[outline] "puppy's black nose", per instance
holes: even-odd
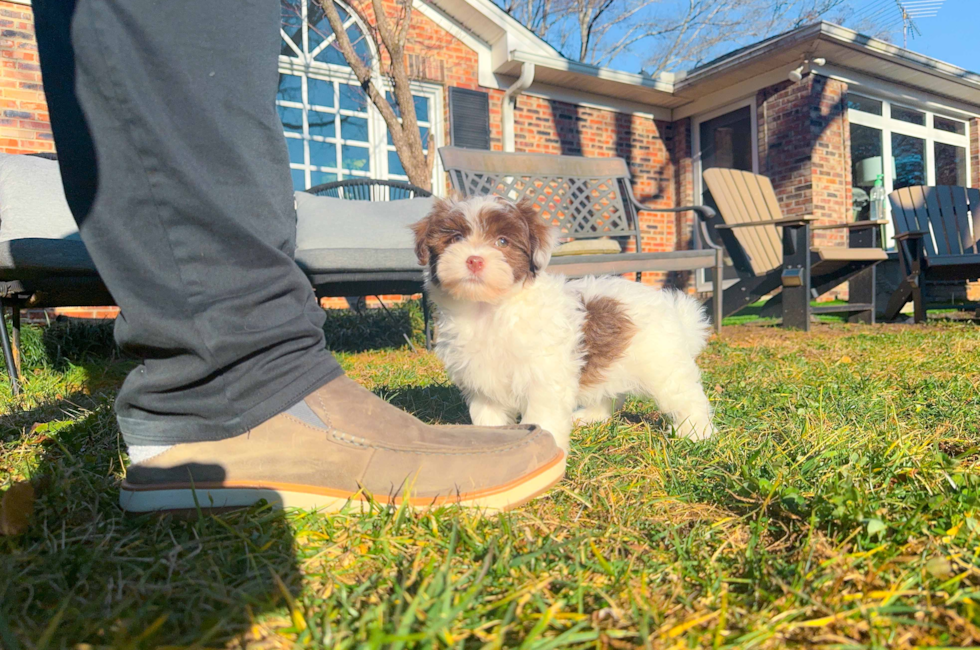
[[[477,256],[471,256],[467,258],[466,263],[467,266],[470,271],[475,274],[480,272],[483,268],[485,263],[484,258]]]

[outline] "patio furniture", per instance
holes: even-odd
[[[889,195],[900,267],[903,280],[888,302],[884,317],[894,319],[911,298],[914,306],[913,317],[915,323],[926,321],[928,308],[925,292],[926,280],[980,280],[980,189],[951,186],[913,186],[895,190]]]
[[[403,243],[403,248],[369,253],[362,248],[353,253],[354,262],[365,261],[376,264],[381,268],[367,269],[361,268],[349,270],[347,274],[340,268],[334,268],[327,272],[314,273],[309,276],[319,297],[344,297],[352,309],[359,312],[358,301],[366,295],[374,295],[384,308],[379,293],[411,295],[424,292],[422,272],[415,256],[408,225],[423,218],[431,207],[431,192],[406,182],[356,178],[318,185],[306,190],[307,194],[340,200],[391,203],[371,207],[370,213],[376,214],[380,211],[387,222],[374,230],[387,231],[394,236],[394,243]],[[372,230],[352,213],[365,214],[363,208],[345,205],[339,214],[324,217],[336,223],[332,226],[325,224],[324,218],[305,211],[309,201],[298,198],[298,212],[300,201],[304,204],[303,221],[304,227],[297,233],[297,261],[301,267],[315,265],[323,266],[327,260],[311,258],[308,248],[312,244],[306,235],[307,225],[314,223],[328,235],[338,228],[358,228],[363,232]],[[431,324],[428,300],[422,299],[426,347],[431,348]],[[323,243],[336,250],[342,242],[330,240]],[[331,260],[335,264],[345,264],[339,260]],[[365,233],[374,239],[374,232]],[[351,289],[352,293],[343,293],[347,289]]]
[[[809,331],[811,315],[827,313],[850,313],[852,321],[874,323],[874,266],[888,257],[875,240],[882,220],[823,225],[811,225],[815,218],[810,216],[784,218],[770,180],[766,177],[735,169],[713,168],[704,171],[703,178],[718,208],[721,223],[712,224],[730,257],[739,280],[724,291],[723,315],[728,316],[781,288],[781,293],[768,300],[763,315],[781,313],[783,326]],[[810,236],[814,230],[849,229],[849,247],[815,246]],[[850,281],[849,304],[811,307],[810,300],[841,284]]]
[[[21,310],[25,308],[38,308],[62,306],[96,306],[113,305],[114,301],[101,280],[81,240],[61,188],[60,172],[52,154],[10,155],[0,153],[0,341],[13,394],[19,393]],[[6,306],[11,309],[12,342],[6,327]]]
[[[115,305],[114,301],[100,277],[80,237],[63,193],[58,166],[52,154],[32,155],[0,154],[0,342],[13,392],[19,392],[20,338],[21,309],[28,308]],[[345,181],[339,186],[362,187],[383,186],[389,194],[411,190],[418,198],[378,202],[366,211],[363,203],[297,192],[297,249],[294,257],[320,296],[372,295],[384,293],[421,293],[423,280],[408,225],[422,218],[431,209],[431,199],[420,196],[426,192],[402,183],[366,181],[358,179],[356,184]],[[11,307],[12,341],[6,326],[6,307]]]
[[[706,237],[705,223],[714,213],[712,209],[704,206],[687,206],[674,208],[650,207],[639,202],[633,194],[628,165],[623,158],[593,158],[539,154],[491,152],[450,147],[440,148],[440,155],[454,190],[464,196],[495,195],[514,201],[529,199],[540,208],[540,214],[560,227],[560,237],[601,249],[611,240],[633,241],[635,251],[642,251],[640,226],[637,217],[639,212],[674,212],[693,211],[697,216],[696,222]],[[593,275],[636,273],[651,271],[692,271],[705,268],[714,269],[714,295],[721,295],[722,251],[708,240],[708,249],[665,252],[621,252],[618,246],[607,252],[575,251],[582,254],[554,255],[548,267],[569,277]],[[721,332],[721,304],[712,313],[715,330]]]

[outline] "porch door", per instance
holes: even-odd
[[[698,127],[698,144],[699,144],[697,173],[701,174],[706,170],[714,167],[735,169],[754,172],[754,151],[756,144],[753,134],[752,113],[750,106],[744,106],[732,111],[707,120],[701,121]],[[704,183],[700,181],[700,203],[711,207],[717,210],[717,206]],[[725,280],[734,280],[738,276],[726,256]],[[721,241],[714,231],[714,223],[723,223],[718,215],[709,226],[708,230],[715,242]],[[694,239],[698,242],[698,232]]]

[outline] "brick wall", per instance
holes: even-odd
[[[33,27],[33,17],[30,7],[0,0],[0,151],[10,153],[53,152],[54,148],[43,91],[37,49]]]

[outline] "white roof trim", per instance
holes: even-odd
[[[543,56],[528,52],[513,49],[510,53],[509,60],[530,63],[551,69],[570,72],[574,74],[597,78],[629,85],[643,87],[666,93],[674,93],[673,73],[662,73],[658,77],[626,72],[605,67],[596,66],[567,59]]]

